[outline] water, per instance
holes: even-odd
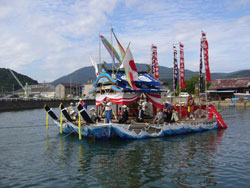
[[[26,111],[0,113],[0,187],[91,187],[211,187],[250,187],[250,151],[249,147],[250,139],[250,109],[224,108],[222,112],[223,117],[229,128],[227,130],[211,131],[200,133],[152,139],[127,141],[123,140],[103,141],[82,139],[84,140],[79,141],[77,136],[69,135],[59,135],[57,127],[50,121],[49,131],[46,131],[45,124],[45,113],[43,109]]]

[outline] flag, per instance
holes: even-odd
[[[159,78],[159,66],[157,56],[157,46],[153,45],[152,45],[151,49],[152,53],[152,66],[151,71],[153,76],[158,80]]]
[[[114,36],[118,45],[121,55],[122,59],[124,58],[125,54],[125,50],[124,49],[118,40],[113,30],[113,28],[111,29]]]
[[[209,63],[208,48],[208,43],[206,37],[206,35],[203,31],[202,33],[202,40],[203,54],[204,60],[205,70],[206,78],[206,82],[211,82],[211,76],[209,67]]]
[[[202,55],[202,41],[201,39],[200,50],[200,65],[199,76],[200,90],[200,92],[203,88],[203,79],[202,70],[203,66]]]
[[[177,89],[178,77],[178,67],[177,56],[177,52],[175,44],[173,47],[174,59],[174,71],[173,69],[174,73],[173,72],[174,80],[174,84],[173,89],[176,90]]]
[[[99,75],[98,70],[97,64],[96,63],[90,55],[90,59],[93,66],[95,70],[96,76],[98,76]]]
[[[134,61],[133,58],[132,54],[129,48],[130,47],[128,47],[123,60],[122,63],[125,70],[126,76],[126,78],[129,84],[133,89],[137,90],[139,89],[135,86],[134,81],[138,81],[138,74],[136,66]]]
[[[103,35],[100,35],[100,37],[105,47],[109,53],[112,59],[113,57],[113,59],[116,58],[119,62],[120,64],[121,62],[121,61],[120,57],[115,49],[108,41]]]
[[[185,80],[184,78],[185,74],[184,63],[184,45],[180,43],[179,46],[180,44],[180,88],[186,88],[185,84]]]

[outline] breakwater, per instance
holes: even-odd
[[[45,104],[46,104],[51,107],[59,107],[60,103],[62,103],[66,106],[68,106],[72,101],[74,104],[78,102],[80,100],[71,100],[53,99],[26,99],[28,100],[20,99],[1,99],[0,102],[0,112],[8,111],[23,110],[32,109],[43,108]],[[95,105],[95,99],[88,99],[84,101],[88,104],[86,105]]]
[[[250,102],[249,100],[246,100],[242,101],[210,101],[209,104],[211,104],[215,106],[216,107],[236,107],[245,108],[249,108],[250,106]]]

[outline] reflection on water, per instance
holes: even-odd
[[[0,187],[112,187],[248,187],[250,181],[249,154],[250,156],[249,146],[250,138],[249,119],[249,114],[250,110],[232,109],[223,109],[223,115],[230,129],[175,136],[171,136],[162,138],[139,140],[120,140],[100,141],[92,139],[78,140],[78,136],[58,134],[58,128],[50,123],[49,131],[46,131],[45,116],[39,116],[43,111],[39,110],[29,111],[29,113],[33,119],[26,120],[20,117],[26,116],[27,111],[16,113],[12,112],[0,114],[1,121],[5,122],[0,133],[0,149],[1,153],[0,158]],[[20,121],[14,121],[12,117],[16,117]],[[32,124],[32,128],[24,127]],[[9,130],[6,126],[14,127]]]
[[[51,155],[56,153],[54,148],[59,147],[59,152],[58,157],[54,157],[54,162],[58,163],[58,167],[61,168],[70,164],[74,175],[72,182],[74,186],[94,186],[101,185],[105,187],[129,187],[152,186],[161,187],[162,183],[166,183],[169,185],[177,185],[181,187],[185,187],[190,185],[200,187],[215,186],[217,183],[215,178],[216,160],[215,162],[216,149],[222,142],[223,134],[225,130],[219,130],[187,135],[156,139],[127,141],[104,141],[88,140],[78,141],[77,137],[64,138],[62,135],[58,137],[59,144],[52,140],[50,144],[48,136],[46,141],[47,145],[45,155],[45,160],[51,160]],[[71,160],[72,157],[76,160]],[[59,146],[52,146],[57,144]]]

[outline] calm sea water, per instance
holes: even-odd
[[[50,126],[48,132],[45,127],[45,113],[43,109],[35,110],[0,113],[0,187],[91,187],[211,187],[250,187],[250,109],[227,108],[222,110],[222,114],[229,128],[226,130],[216,130],[200,133],[152,139],[125,141],[127,140],[100,141],[83,139],[79,141],[77,136],[69,135],[60,135],[56,126],[50,120]]]

